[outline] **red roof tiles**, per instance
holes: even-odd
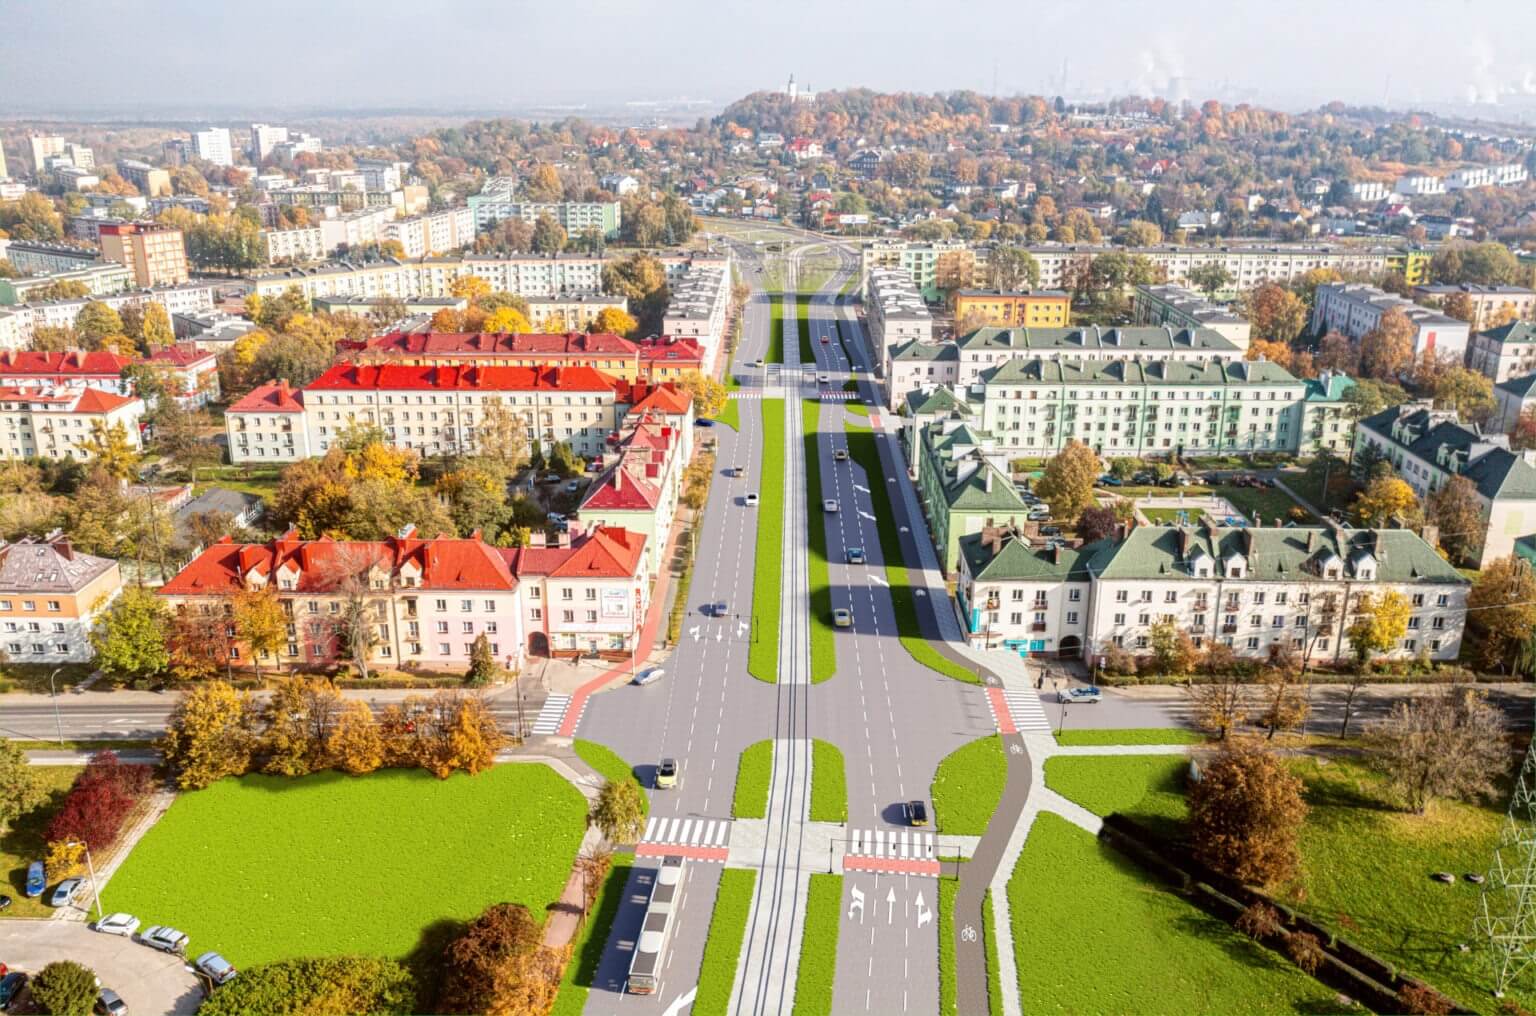
[[[439,366],[392,364],[337,364],[306,387],[305,391],[354,390],[459,390],[531,391],[535,390],[600,392],[614,390],[617,380],[590,367]]]
[[[237,401],[228,408],[227,413],[246,412],[291,412],[298,413],[303,411],[302,392],[289,386],[286,381],[274,381],[259,386]]]
[[[581,356],[596,355],[634,357],[636,344],[615,334],[574,332],[561,334],[535,333],[402,333],[396,332],[370,340],[362,346],[366,352],[392,356],[419,355],[444,356],[507,356],[539,354]]]

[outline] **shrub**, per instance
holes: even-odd
[[[1227,746],[1206,765],[1199,780],[1191,786],[1189,797],[1189,834],[1196,858],[1223,874],[1252,885],[1284,881],[1295,873],[1299,860],[1297,839],[1307,808],[1301,797],[1301,780],[1290,772],[1282,760],[1259,744],[1248,740],[1227,741]]]
[[[522,905],[504,903],[491,906],[448,945],[443,954],[443,981],[438,1011],[473,1013],[548,1013],[558,990],[564,954],[541,945],[541,928]]]
[[[1410,984],[1399,993],[1399,1000],[1403,1012],[1420,1016],[1449,1016],[1453,1008],[1451,1000],[1430,987],[1420,984]]]
[[[123,764],[112,751],[97,752],[75,780],[60,808],[48,825],[45,836],[50,843],[78,840],[100,850],[116,841],[124,820],[148,793],[154,778],[148,766]]]
[[[411,973],[394,959],[358,956],[341,956],[284,960],[241,970],[238,978],[214,992],[198,1010],[200,1016],[243,1016],[248,1013],[285,1014],[353,1013],[406,1014],[419,1011]]]
[[[75,961],[63,960],[48,963],[31,981],[31,996],[44,1012],[53,1016],[87,1016],[91,1013],[98,991],[95,974],[90,969]]]
[[[1290,935],[1286,943],[1287,954],[1300,969],[1310,975],[1315,974],[1326,958],[1324,949],[1316,936],[1306,932],[1297,932]]]
[[[1282,929],[1280,915],[1274,907],[1262,902],[1252,903],[1242,912],[1234,923],[1236,929],[1251,938],[1259,940],[1276,934]]]

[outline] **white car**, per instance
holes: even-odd
[[[822,373],[824,374],[818,374],[817,379],[818,383],[825,385],[830,383],[830,375]]]
[[[745,506],[750,507],[756,507],[759,503],[759,496],[756,492],[745,494],[743,501]]]
[[[664,668],[658,667],[654,667],[643,670],[636,675],[632,683],[637,686],[643,686],[655,682],[664,676],[665,672]]]
[[[823,503],[824,510],[829,513],[835,513],[839,511],[839,502],[835,499],[826,499]]]
[[[98,921],[93,926],[94,930],[103,933],[127,937],[132,936],[138,929],[141,921],[135,916],[121,912],[110,914]]]
[[[846,461],[849,457],[848,450],[841,448],[839,448],[834,451],[834,461]]]
[[[197,970],[208,978],[215,985],[222,985],[235,978],[238,971],[222,955],[214,951],[210,951],[197,957],[194,963]]]

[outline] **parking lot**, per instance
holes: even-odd
[[[194,1014],[203,997],[199,984],[184,958],[162,953],[127,938],[92,932],[83,922],[59,920],[12,920],[0,922],[0,960],[11,968],[33,975],[54,960],[72,959],[94,970],[102,985],[118,992],[134,1016],[148,1016],[155,1013]]]

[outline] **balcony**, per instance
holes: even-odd
[[[1235,634],[1238,629],[1238,625],[1231,623],[1224,623],[1221,627],[1222,634]]]
[[[1030,626],[1030,631],[1034,633],[1042,633],[1048,630],[1048,625],[1044,622],[1033,622]]]
[[[1206,625],[1202,624],[1191,624],[1187,629],[1190,634],[1197,635],[1205,634],[1206,629]]]

